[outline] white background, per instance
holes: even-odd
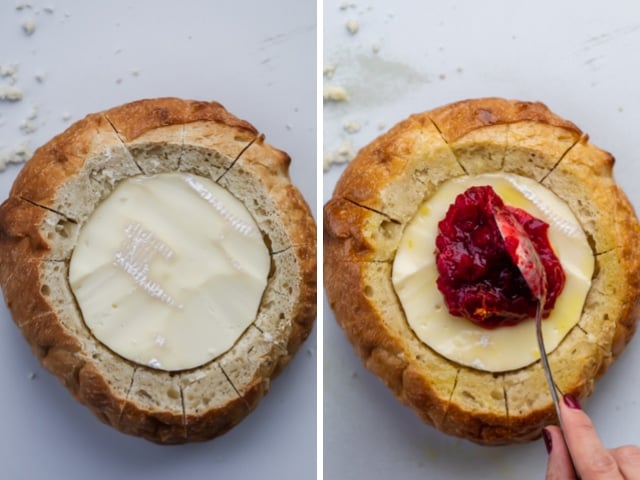
[[[26,139],[33,150],[86,114],[141,98],[167,96],[220,101],[230,112],[255,124],[271,144],[288,152],[292,158],[291,175],[316,213],[316,2],[291,0],[123,1],[1,0],[0,5],[0,65],[17,65],[16,83],[25,96],[17,103],[0,102],[0,156],[7,154]],[[253,413],[232,431],[211,442],[166,448],[119,433],[103,425],[73,399],[59,382],[41,369],[2,304],[0,311],[0,363],[2,426],[0,430],[0,479],[68,478],[90,479],[245,479],[257,476],[284,480],[314,478],[316,469],[316,357],[315,330],[293,361],[273,383],[271,391]],[[4,199],[19,167],[15,166],[0,174],[0,195]],[[35,32],[27,37],[20,25],[30,17],[35,23]],[[28,134],[19,127],[36,110],[32,123],[36,130]],[[15,9],[21,3],[31,4],[31,8]],[[0,78],[0,85],[6,85],[12,78]]]
[[[397,122],[414,113],[461,99],[488,96],[544,101],[554,112],[576,123],[598,145],[616,156],[615,177],[640,211],[638,128],[640,124],[640,4],[633,1],[600,2],[596,1],[569,2],[544,0],[534,2],[498,1],[352,1],[346,9],[341,9],[342,1],[324,1],[324,65],[335,65],[333,79],[325,78],[323,84],[345,86],[350,98],[349,102],[324,105],[324,150],[333,153],[346,139],[357,150]],[[471,478],[504,479],[543,479],[547,456],[542,441],[522,446],[482,447],[446,436],[421,423],[415,415],[399,403],[377,378],[364,369],[343,335],[325,301],[324,310],[324,470],[325,479],[450,479]],[[606,444],[613,446],[640,442],[640,416],[638,412],[640,349],[637,337],[597,386],[595,394],[583,405],[594,421]],[[324,175],[323,201],[327,201],[342,168],[335,167]],[[361,125],[360,133],[349,134],[342,128],[347,121]],[[350,35],[345,26],[349,19],[359,23],[359,32]]]

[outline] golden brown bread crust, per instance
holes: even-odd
[[[36,151],[17,178],[6,201],[0,206],[0,283],[13,318],[44,367],[60,379],[74,397],[94,412],[101,420],[123,432],[167,444],[206,440],[226,432],[254,409],[270,387],[271,380],[280,372],[310,333],[316,315],[316,225],[300,192],[291,183],[288,176],[289,156],[265,143],[264,138],[252,125],[231,115],[218,103],[165,98],[138,101],[85,117]],[[77,232],[98,203],[125,177],[167,171],[184,171],[213,178],[244,202],[260,227],[272,257],[272,270],[257,318],[231,350],[201,367],[177,373],[162,372],[137,365],[116,355],[94,339],[82,321],[68,285],[68,264]]]
[[[417,339],[407,323],[391,282],[392,264],[402,232],[422,201],[430,197],[444,180],[463,175],[502,171],[535,178],[565,201],[582,224],[595,256],[596,268],[580,321],[549,357],[559,389],[583,399],[592,393],[595,380],[602,376],[633,335],[639,313],[640,284],[639,225],[631,204],[612,179],[613,156],[588,143],[588,137],[571,123],[550,112],[544,104],[489,98],[459,102],[409,117],[362,149],[342,175],[329,202],[324,206],[324,285],[334,315],[367,368],[380,377],[396,396],[426,422],[444,432],[486,445],[526,442],[539,437],[543,426],[556,420],[540,362],[518,370],[494,374],[461,366],[441,356]]]

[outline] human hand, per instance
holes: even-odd
[[[640,480],[640,448],[633,446],[624,446],[612,449],[607,449],[603,446],[589,417],[581,408],[577,399],[571,395],[565,395],[560,403],[560,411],[566,436],[564,439],[560,427],[554,426],[547,427],[543,430],[545,445],[549,454],[546,476],[546,480],[570,480],[578,478],[584,480]],[[573,468],[571,460],[572,458],[577,472]]]

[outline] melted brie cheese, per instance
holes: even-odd
[[[200,366],[230,349],[255,318],[267,281],[270,265],[270,256],[257,226],[244,205],[223,188],[209,179],[187,174],[168,173],[151,176],[138,176],[122,182],[106,200],[99,205],[82,229],[70,263],[69,280],[86,324],[98,340],[122,357],[153,368],[172,371]]]
[[[445,182],[433,196],[423,203],[405,231],[393,264],[392,282],[405,312],[408,323],[421,340],[440,354],[460,364],[486,371],[499,372],[525,367],[539,359],[534,319],[527,319],[516,325],[489,330],[476,325],[465,318],[450,316],[443,297],[436,285],[438,274],[435,259],[435,240],[438,233],[438,224],[445,216],[456,196],[472,186],[491,185],[505,204],[523,209],[550,224],[548,232],[549,240],[566,273],[566,283],[549,317],[542,322],[545,348],[548,353],[554,350],[573,326],[578,322],[589,289],[594,268],[594,257],[583,230],[568,206],[552,192],[533,180],[525,177],[502,173],[462,177]]]

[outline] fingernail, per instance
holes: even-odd
[[[544,443],[548,454],[550,454],[552,449],[552,438],[548,430],[543,428],[543,431],[542,429]]]
[[[581,406],[578,400],[574,395],[570,394],[565,394],[563,397],[564,403],[569,407],[573,409],[576,409],[581,410]]]

